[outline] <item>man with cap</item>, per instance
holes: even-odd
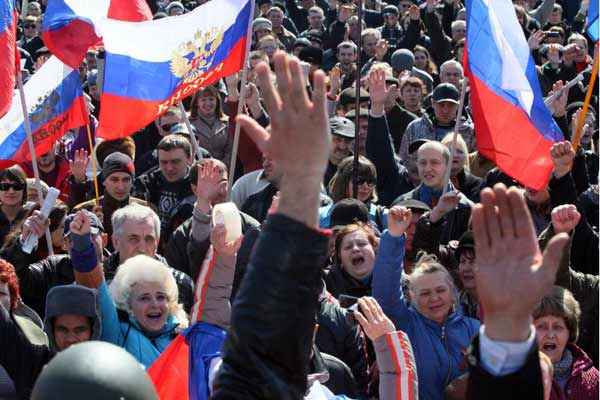
[[[171,16],[176,16],[184,14],[185,10],[185,8],[181,2],[177,1],[173,1],[167,6],[165,10],[168,15]]]
[[[43,238],[48,221],[44,219],[41,213],[37,210],[25,220],[20,238],[11,245],[0,252],[0,257],[11,263],[14,267],[20,283],[20,288],[23,301],[43,317],[46,309],[46,297],[51,288],[55,286],[70,284],[74,282],[73,268],[70,254],[60,254],[49,256],[42,260],[36,260],[35,251],[30,254],[24,252],[22,246],[24,239],[31,235],[37,236],[39,240]],[[105,250],[106,237],[102,223],[95,214],[85,211],[90,217],[92,228],[92,238],[97,256],[102,261]],[[69,214],[65,220],[65,244],[69,253],[72,248],[72,243],[69,237],[69,225],[76,214]]]
[[[454,253],[455,258],[458,265],[458,275],[463,287],[459,294],[459,303],[462,307],[464,314],[469,317],[483,320],[483,313],[478,300],[474,266],[476,258],[474,239],[472,231],[467,231],[460,237],[457,248]]]
[[[353,122],[356,126],[357,123],[359,128],[358,137],[358,150],[360,155],[366,156],[366,143],[368,131],[368,122],[369,112],[367,108],[360,108],[358,118],[356,116],[356,110],[352,109],[345,114],[345,117]]]
[[[447,83],[441,83],[433,90],[432,97],[433,113],[429,111],[421,117],[413,121],[407,126],[406,131],[402,139],[399,151],[399,155],[404,163],[408,157],[408,149],[411,143],[418,139],[427,139],[441,141],[445,135],[453,131],[456,120],[460,95],[459,91],[454,85]],[[459,128],[459,132],[467,144],[470,151],[475,147],[475,140],[472,123],[463,117]]]
[[[338,107],[342,115],[344,115],[351,110],[355,108],[356,102],[356,88],[354,85],[341,91],[338,101]],[[359,93],[360,99],[360,108],[369,108],[369,93],[361,86]]]
[[[104,188],[104,195],[99,198],[97,204],[95,199],[84,202],[77,205],[73,208],[73,213],[83,209],[94,212],[102,221],[109,239],[112,235],[112,228],[111,219],[114,212],[118,209],[132,203],[137,203],[143,205],[147,205],[146,201],[130,196],[131,191],[135,174],[135,170],[133,162],[131,158],[123,153],[119,152],[114,152],[105,158],[102,168],[102,184]]]
[[[256,46],[261,38],[266,36],[272,34],[272,24],[270,20],[266,18],[257,18],[253,21],[252,25],[253,37],[253,45]]]
[[[293,48],[294,44],[296,40],[296,36],[291,32],[283,26],[285,16],[283,10],[278,7],[271,7],[264,16],[272,23],[272,32],[280,42],[284,45],[287,52],[291,52]]]
[[[327,168],[324,177],[324,185],[327,188],[330,181],[336,172],[338,164],[345,158],[353,154],[353,149],[355,134],[355,126],[353,122],[344,117],[337,117],[337,116],[330,119],[329,123],[331,131],[331,141],[332,143]]]
[[[34,384],[43,368],[52,358],[56,353],[64,350],[74,344],[86,341],[99,339],[101,332],[101,323],[96,290],[73,284],[54,286],[48,293],[46,304],[46,313],[44,324],[49,343],[32,343],[23,333],[4,307],[0,305],[0,344],[3,350],[0,354],[0,363],[7,371],[14,383],[16,391],[20,398],[29,398]]]
[[[404,37],[404,31],[402,27],[399,23],[399,11],[397,7],[391,4],[384,7],[382,11],[382,15],[384,20],[384,24],[377,28],[381,33],[381,38],[386,40],[388,45],[388,52],[393,52],[398,48]]]

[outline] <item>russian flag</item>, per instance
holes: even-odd
[[[527,187],[540,190],[546,186],[553,167],[550,155],[550,148],[555,141],[563,140],[563,134],[545,105],[536,72],[536,68],[523,32],[518,22],[514,6],[510,0],[467,0],[467,45],[465,49],[463,65],[471,87],[471,103],[475,126],[478,150],[487,158],[495,162],[500,169]]]
[[[43,20],[42,36],[44,43],[48,49],[65,63],[73,68],[77,68],[83,59],[89,47],[96,45],[100,40],[95,31],[94,24],[101,19],[110,18],[126,21],[138,22],[152,19],[152,14],[145,0],[95,0],[91,1],[79,0],[49,0]]]
[[[3,54],[0,58],[0,117],[6,114],[10,108],[16,81],[16,77],[19,66],[19,59],[16,47],[16,37],[17,13],[14,0],[4,0],[0,2],[0,54]]]
[[[53,143],[64,135],[69,129],[76,128],[88,123],[88,119],[78,70],[74,70],[60,61],[55,57],[51,57],[29,80],[24,87],[25,96],[36,154],[41,155],[47,153],[52,147]],[[21,163],[31,161],[31,155],[28,147],[23,114],[18,92],[15,91],[11,107],[5,116],[0,119],[0,169],[15,163]]]
[[[588,34],[593,41],[597,42],[599,38],[599,2],[596,0],[590,0],[586,24]]]
[[[106,53],[104,79],[98,135],[107,139],[124,137],[144,127],[166,111],[169,106],[174,104],[197,91],[243,68],[249,23],[253,12],[253,2],[248,0],[220,0],[207,2],[190,13],[184,15],[139,23],[130,23],[112,20],[104,20],[96,26],[97,32],[102,36]]]

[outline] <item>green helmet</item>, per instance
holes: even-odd
[[[32,392],[31,400],[101,400],[121,399],[134,400],[159,400],[152,382],[141,364],[131,355],[121,348],[110,343],[97,341],[88,341],[73,345],[56,355],[44,368],[38,378]]]

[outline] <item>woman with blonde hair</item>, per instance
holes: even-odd
[[[398,329],[406,332],[413,346],[419,380],[419,398],[443,399],[446,386],[467,371],[463,353],[479,330],[480,325],[479,321],[465,316],[457,305],[457,290],[450,274],[432,255],[421,258],[408,278],[408,292],[403,287],[402,282],[406,235],[406,231],[411,222],[412,214],[408,208],[396,206],[391,208],[388,217],[389,230],[382,235],[374,268],[372,281],[373,295]]]
[[[483,181],[482,179],[470,173],[469,154],[467,145],[462,136],[458,134],[452,162],[450,179],[455,188],[461,192],[470,200],[476,203],[479,202],[479,195]],[[454,134],[449,132],[441,141],[451,152]]]

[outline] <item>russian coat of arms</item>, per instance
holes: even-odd
[[[211,66],[217,50],[221,44],[223,39],[223,29],[214,27],[204,32],[198,31],[194,34],[194,39],[181,44],[174,52],[170,64],[170,68],[172,73],[179,78],[183,78],[186,83],[194,80],[200,74],[207,71]]]

